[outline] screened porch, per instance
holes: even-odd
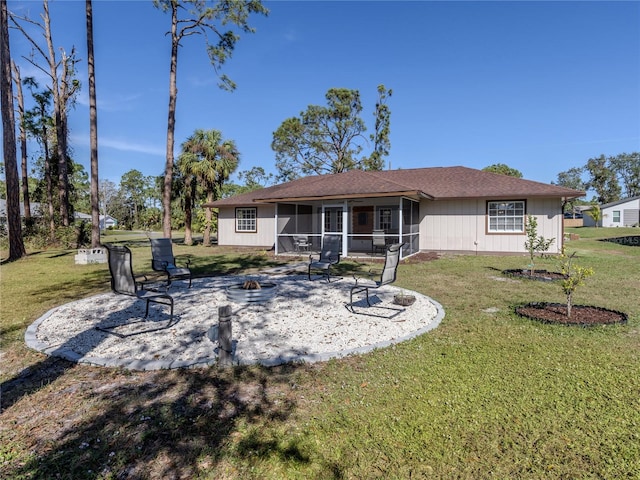
[[[419,251],[419,202],[405,197],[386,197],[384,198],[363,198],[347,200],[288,203],[278,203],[275,210],[276,234],[276,254],[290,254],[303,255],[320,251],[322,247],[322,238],[326,235],[338,235],[342,241],[342,256],[354,257],[385,256],[386,245],[394,243],[404,243],[401,259]]]

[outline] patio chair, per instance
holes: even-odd
[[[372,255],[376,255],[377,251],[386,252],[386,245],[385,230],[373,230],[372,235],[373,233],[372,240]]]
[[[305,251],[309,251],[310,245],[310,244],[309,240],[307,236],[294,236],[294,244],[296,252]]]
[[[152,254],[152,270],[166,273],[168,285],[171,285],[173,279],[188,279],[189,283],[188,287],[191,288],[192,284],[192,274],[189,266],[191,261],[187,258],[182,267],[177,266],[176,258],[173,253],[171,239],[167,238],[150,238]]]
[[[308,279],[311,280],[311,274],[312,270],[321,271],[326,275],[327,281],[330,282],[331,276],[331,267],[339,263],[341,254],[341,241],[342,239],[340,235],[326,235],[323,239],[321,251],[319,255],[309,255],[308,275]]]
[[[384,266],[382,270],[371,269],[367,275],[368,284],[358,284],[361,279],[353,275],[356,283],[350,290],[350,303],[348,305],[353,312],[353,298],[354,294],[359,294],[364,292],[366,300],[368,306],[372,306],[369,299],[369,290],[378,288],[395,282],[397,275],[397,270],[400,258],[401,249],[404,244],[397,243],[389,245],[386,251]]]
[[[149,303],[155,303],[170,306],[170,322],[173,318],[174,304],[173,298],[168,293],[145,288],[152,284],[158,284],[158,282],[152,282],[148,281],[145,275],[135,277],[132,267],[132,255],[130,249],[125,246],[105,245],[108,251],[108,261],[111,278],[111,288],[114,293],[133,296],[146,301],[145,319],[149,313]]]

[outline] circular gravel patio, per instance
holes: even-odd
[[[304,275],[286,275],[276,276],[256,275],[194,279],[191,289],[176,281],[169,291],[175,302],[174,319],[170,320],[167,307],[151,304],[149,317],[144,320],[145,302],[134,298],[109,292],[56,307],[34,322],[26,331],[25,340],[29,347],[49,355],[91,365],[126,368],[133,370],[151,370],[215,365],[217,361],[217,342],[213,334],[218,323],[218,307],[231,305],[234,364],[259,364],[271,366],[289,362],[314,362],[368,352],[413,338],[437,327],[445,315],[440,304],[428,297],[415,292],[404,291],[416,295],[416,302],[408,308],[393,304],[393,296],[402,290],[392,285],[371,291],[372,307],[363,300],[356,301],[353,313],[347,307],[352,279],[338,279],[329,283],[324,280],[309,281]],[[276,283],[278,292],[271,301],[262,305],[244,305],[228,301],[224,288],[247,279]]]

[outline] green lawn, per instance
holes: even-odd
[[[577,251],[577,262],[596,271],[576,293],[574,302],[625,311],[629,316],[628,325],[588,328],[547,325],[515,316],[513,306],[530,301],[565,301],[558,283],[515,280],[501,275],[503,269],[526,267],[528,256],[445,256],[432,262],[403,262],[399,269],[398,285],[424,293],[442,304],[447,315],[438,329],[413,340],[365,355],[311,365],[145,372],[134,372],[74,365],[27,350],[22,339],[27,326],[53,306],[109,288],[106,265],[74,266],[72,251],[35,251],[26,259],[1,266],[2,408],[0,415],[0,478],[82,478],[325,479],[398,478],[596,479],[640,478],[640,248],[598,241],[605,236],[639,235],[639,229],[573,229],[581,238],[567,243],[567,253]],[[176,254],[191,254],[197,275],[233,273],[273,265],[283,261],[266,252],[175,245]],[[145,240],[123,239],[132,245],[136,271],[149,273],[150,249]],[[367,266],[354,262],[340,262],[344,275]],[[535,267],[558,270],[556,259],[540,259]]]

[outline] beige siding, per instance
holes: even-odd
[[[486,200],[429,201],[424,199],[421,203],[420,249],[428,251],[440,251],[486,253],[526,253],[524,245],[526,238],[525,234],[486,234]],[[558,253],[561,247],[562,235],[562,224],[561,203],[559,199],[528,199],[527,204],[527,213],[535,216],[538,222],[537,234],[547,239],[555,238],[555,242],[550,249],[549,253]]]
[[[241,232],[236,232],[235,217],[235,207],[224,207],[219,209],[218,218],[218,245],[224,245],[247,246],[258,246],[262,247],[273,246],[274,242],[274,218],[275,208],[271,205],[261,205],[257,207],[257,230],[255,233]]]

